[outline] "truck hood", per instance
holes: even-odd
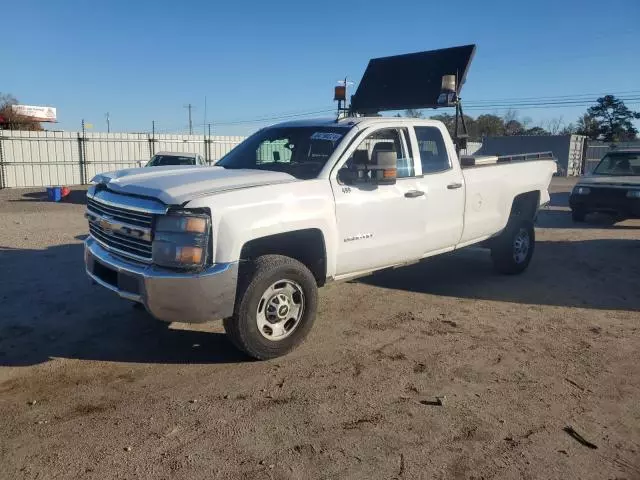
[[[199,196],[207,194],[213,194],[229,190],[296,181],[295,177],[285,173],[258,170],[240,169],[225,169],[221,167],[202,166],[166,166],[128,169],[99,174],[93,178],[91,182],[103,184],[110,190],[117,193],[130,194],[155,198],[169,205],[182,204]]]
[[[621,176],[593,175],[589,175],[581,178],[578,183],[582,185],[607,186],[640,186],[640,176]]]

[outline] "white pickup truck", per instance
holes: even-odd
[[[90,233],[85,244],[86,272],[95,282],[130,300],[142,303],[153,316],[167,322],[202,322],[223,318],[225,330],[234,344],[253,358],[265,359],[283,355],[299,344],[312,328],[318,303],[317,288],[328,282],[349,279],[382,269],[406,264],[471,245],[490,247],[494,266],[507,275],[524,271],[534,252],[534,220],[540,206],[549,200],[548,186],[557,164],[546,155],[476,158],[464,157],[461,165],[453,143],[443,124],[432,120],[377,117],[356,117],[337,120],[301,121],[281,124],[259,130],[211,167],[164,167],[123,170],[97,176],[88,192],[87,211]]]

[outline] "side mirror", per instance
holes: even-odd
[[[338,172],[337,177],[340,183],[347,185],[353,185],[357,183],[358,177],[358,172],[345,167],[342,167]]]
[[[460,163],[462,167],[471,167],[475,166],[476,162],[476,161],[475,157],[464,155],[460,157]]]
[[[379,151],[374,153],[371,171],[371,177],[373,182],[379,185],[392,185],[396,183],[397,175],[397,156],[395,152],[391,151]]]

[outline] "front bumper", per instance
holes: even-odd
[[[636,217],[640,217],[640,199],[627,197],[620,195],[614,196],[606,196],[595,194],[579,195],[571,193],[569,200],[569,205],[572,210],[579,210],[586,213],[597,212],[618,214],[628,218]]]
[[[88,237],[85,243],[85,263],[87,275],[97,283],[126,299],[141,303],[157,319],[168,322],[202,323],[211,320],[225,318],[231,316],[234,308],[238,270],[238,262],[216,264],[200,272],[175,272],[149,265],[130,261],[111,253],[101,246],[95,239]]]

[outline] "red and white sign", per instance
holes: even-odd
[[[56,122],[57,115],[56,108],[52,107],[23,105],[12,105],[11,107],[14,113],[23,116],[28,117],[34,121],[43,122]]]

